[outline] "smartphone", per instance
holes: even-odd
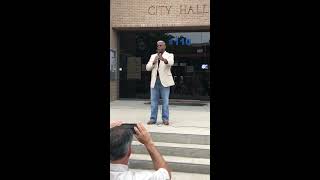
[[[135,123],[124,123],[120,126],[127,129],[131,129],[135,135],[135,132],[134,127],[138,125]]]

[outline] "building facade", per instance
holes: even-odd
[[[187,99],[208,100],[210,97],[210,10],[210,0],[164,0],[160,1],[150,0],[146,1],[140,0],[111,0],[110,5],[111,9],[110,24],[110,97],[111,101],[122,98],[145,99],[150,99],[150,72],[146,71],[145,66],[149,59],[151,54],[155,53],[156,49],[156,43],[159,39],[165,41],[167,45],[167,51],[174,54],[175,63],[171,69],[176,85],[171,88],[170,99]]]

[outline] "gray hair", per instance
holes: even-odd
[[[160,42],[164,44],[165,46],[166,43],[164,41],[160,40],[156,42],[158,43],[157,44]]]
[[[124,157],[128,152],[129,148],[131,145],[133,137],[133,131],[129,129],[126,129],[120,126],[116,126],[118,127],[111,128],[110,131],[110,159],[111,161],[118,160]]]

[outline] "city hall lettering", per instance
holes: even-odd
[[[148,8],[148,14],[151,15],[169,15],[173,13],[184,14],[204,14],[209,13],[208,6],[209,5],[204,4],[202,5],[180,5],[178,9],[180,10],[177,12],[173,12],[172,9],[173,6],[165,6],[153,5]]]

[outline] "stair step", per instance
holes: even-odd
[[[189,173],[179,172],[171,172],[171,176],[172,176],[171,180],[210,180],[210,175],[208,174]],[[137,169],[129,169],[132,171],[137,172],[141,171],[145,171],[147,170]],[[154,172],[154,171],[155,170],[151,171]]]
[[[200,134],[192,134],[174,133],[167,133],[150,131],[153,141],[158,142],[174,143],[185,144],[193,144],[206,145],[210,145],[210,134],[206,135]]]
[[[175,156],[163,156],[166,161],[169,165],[172,170],[172,171],[181,172],[191,173],[206,174],[210,174],[210,159],[198,158],[181,157]],[[144,154],[132,154],[129,161],[129,166],[130,168],[139,169],[153,169],[153,163],[149,154],[148,155]]]
[[[171,101],[170,100],[169,105],[173,105],[188,106],[206,106],[207,104],[206,102],[196,101]],[[149,101],[147,102],[143,103],[145,104],[149,104],[148,105],[152,103]],[[162,100],[160,100],[159,105],[162,105]]]
[[[183,157],[202,158],[210,158],[210,145],[187,144],[174,143],[154,142],[155,145],[162,155],[178,156]],[[148,152],[144,146],[144,145],[137,141],[133,141],[132,144],[133,152],[137,154],[148,154]]]

